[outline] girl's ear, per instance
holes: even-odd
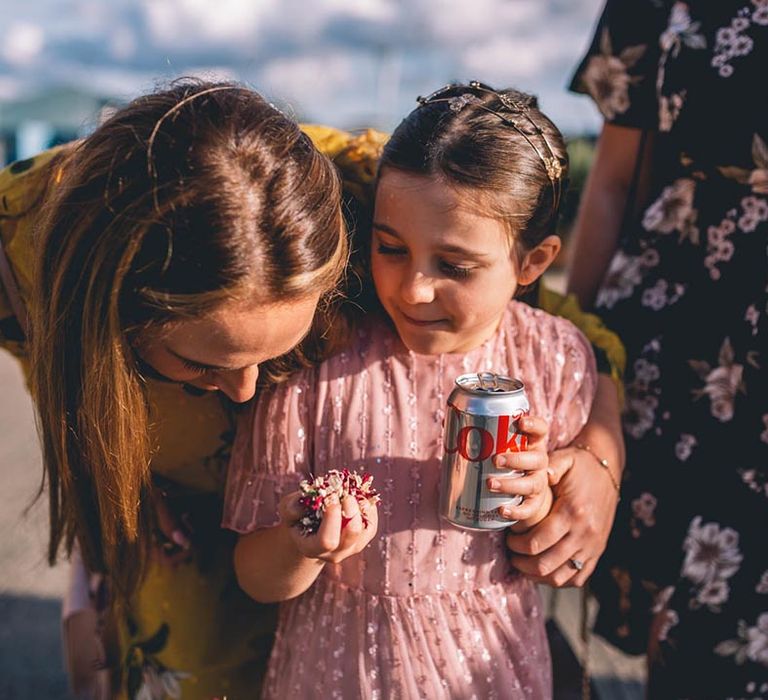
[[[558,254],[561,248],[561,240],[559,236],[554,235],[550,235],[545,238],[533,249],[526,254],[521,266],[517,281],[520,286],[524,286],[532,284],[541,276],[554,260]]]

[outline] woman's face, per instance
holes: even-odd
[[[375,205],[372,248],[372,272],[379,299],[394,323],[401,339],[408,348],[420,354],[465,352],[479,346],[495,332],[518,284],[518,275],[508,232],[499,220],[479,215],[474,207],[467,206],[466,197],[440,179],[391,169],[383,172],[378,185]]]
[[[260,363],[286,353],[299,343],[309,330],[320,294],[311,294],[299,300],[276,304],[259,304],[247,305],[232,302],[198,319],[184,320],[161,329],[144,331],[133,344],[141,360],[167,379],[186,384],[205,390],[220,390],[235,402],[243,402],[253,398]]]

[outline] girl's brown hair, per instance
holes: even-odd
[[[450,85],[427,98],[419,98],[420,105],[401,122],[384,148],[378,172],[392,168],[415,174],[443,177],[449,184],[471,192],[471,201],[485,214],[505,222],[520,254],[532,249],[545,237],[554,232],[562,193],[567,181],[568,156],[562,134],[544,113],[539,110],[535,97],[512,89],[497,91],[474,81],[466,85]]]
[[[39,417],[50,500],[50,559],[53,564],[62,542],[69,551],[77,539],[88,568],[106,573],[119,599],[128,596],[141,578],[147,559],[152,518],[148,496],[151,452],[146,386],[129,343],[139,330],[205,314],[226,302],[281,302],[334,287],[346,263],[346,240],[340,204],[340,187],[334,167],[292,122],[253,91],[239,85],[186,80],[131,102],[75,147],[53,179],[57,182],[43,214],[32,308],[32,381]]]
[[[555,230],[562,196],[567,186],[568,155],[562,134],[539,108],[535,97],[512,89],[497,91],[479,83],[449,85],[426,98],[419,98],[419,105],[400,123],[384,147],[379,162],[377,180],[390,168],[418,175],[440,177],[466,195],[466,203],[477,208],[480,213],[504,221],[519,259]],[[342,309],[346,325],[353,328],[363,324],[372,313],[383,314],[370,274],[372,208],[360,204],[353,218],[353,250]],[[518,293],[532,294],[536,291],[520,289]]]

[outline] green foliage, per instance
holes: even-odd
[[[595,137],[576,137],[568,140],[567,146],[570,163],[570,171],[569,186],[561,207],[561,215],[558,227],[558,233],[563,239],[564,244],[566,243],[575,219],[581,194],[594,156],[595,144]]]

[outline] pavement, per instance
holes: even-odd
[[[69,697],[60,648],[59,623],[62,596],[66,583],[66,564],[50,568],[45,560],[47,533],[47,507],[44,497],[36,498],[43,474],[32,406],[17,363],[6,353],[0,350],[0,492],[4,495],[0,502],[0,697],[4,700],[64,700]],[[550,609],[555,609],[557,626],[549,625],[556,673],[556,700],[576,700],[582,697],[580,691],[581,679],[578,661],[583,652],[577,632],[579,624],[579,591],[571,590],[558,592],[554,601],[551,589],[542,589],[542,595]],[[593,696],[605,700],[644,700],[644,672],[641,660],[627,657],[595,638],[590,645]]]
[[[66,566],[50,568],[45,559],[47,535],[47,504],[44,498],[36,499],[42,477],[40,453],[32,406],[18,365],[9,354],[0,350],[0,493],[4,496],[0,500],[0,698],[7,700],[62,700],[69,697],[60,648],[59,623],[62,593],[66,582]]]

